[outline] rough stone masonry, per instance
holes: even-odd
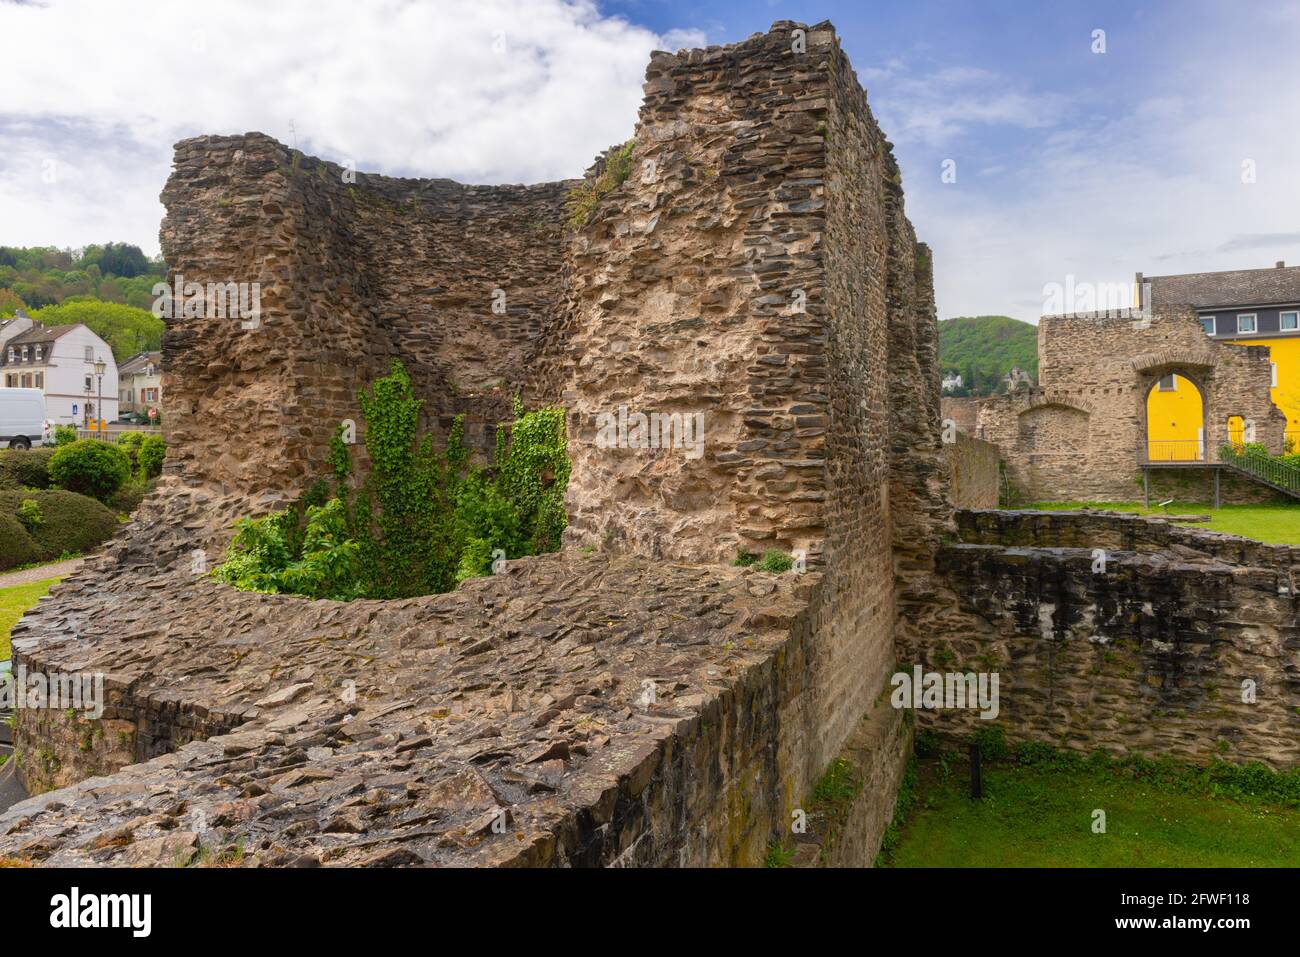
[[[1292,551],[1116,516],[951,511],[942,445],[931,258],[905,219],[899,170],[830,26],[781,22],[740,44],[652,56],[627,180],[602,198],[585,225],[566,229],[568,183],[496,188],[369,176],[303,156],[260,134],[183,141],[164,195],[166,260],[186,281],[263,283],[261,325],[192,316],[171,319],[164,340],[171,448],[163,481],[119,536],[29,613],[12,633],[16,663],[34,673],[104,672],[109,701],[102,717],[21,708],[14,734],[29,798],[0,815],[0,857],[48,865],[682,866],[759,864],[771,842],[796,843],[799,861],[861,865],[874,861],[910,750],[911,714],[889,707],[890,675],[914,666],[1004,671],[1000,724],[1012,740],[1292,766],[1300,761],[1300,632]],[[325,469],[327,441],[342,419],[360,420],[355,395],[396,357],[407,363],[434,429],[463,412],[482,451],[513,393],[566,408],[571,462],[565,548],[438,596],[344,603],[237,592],[202,573],[223,556],[236,518],[282,506]],[[705,453],[600,446],[599,416],[617,412],[703,414]],[[799,552],[806,574],[732,567],[736,551]],[[813,801],[814,786],[833,765],[847,769],[856,797],[828,811]],[[921,724],[963,739],[979,721],[973,712],[918,713]],[[1092,572],[1093,548],[1114,550],[1109,576]],[[791,834],[800,810],[812,827]]]
[[[908,742],[904,715],[878,703],[913,605],[930,600],[936,545],[951,519],[943,488],[930,256],[904,217],[898,168],[831,27],[782,23],[739,44],[652,57],[628,177],[579,229],[565,230],[564,198],[575,182],[519,188],[354,175],[256,134],[183,141],[165,191],[164,253],[184,282],[260,282],[260,325],[184,315],[170,321],[164,341],[172,450],[165,480],[115,542],[29,614],[14,634],[15,657],[30,670],[105,670],[111,699],[102,719],[25,709],[16,729],[23,778],[36,796],[0,817],[0,854],[43,863],[168,864],[209,861],[237,843],[245,864],[754,865],[808,803],[815,783],[839,755],[851,758],[861,789],[852,819],[823,848],[824,861],[870,863],[890,813]],[[326,443],[341,419],[360,419],[354,394],[396,358],[408,364],[435,428],[462,411],[479,434],[504,418],[509,393],[567,408],[572,466],[566,548],[447,594],[401,602],[338,603],[240,593],[195,572],[194,550],[219,561],[236,517],[277,507],[324,470]],[[618,410],[704,415],[705,454],[596,446],[596,417]],[[737,550],[801,552],[809,571],[781,576],[729,567]]]

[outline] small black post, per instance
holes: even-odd
[[[972,800],[981,800],[983,796],[981,758],[980,747],[978,743],[972,742],[970,746],[970,787]]]

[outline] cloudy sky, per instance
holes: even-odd
[[[649,51],[737,41],[779,19],[834,22],[902,165],[909,213],[921,237],[934,246],[940,316],[1004,313],[1033,321],[1041,311],[1048,283],[1129,282],[1136,270],[1153,274],[1300,263],[1300,0],[1102,0],[1032,4],[1021,0],[858,0],[843,3],[727,2],[712,0],[207,0],[203,4],[171,0],[0,0],[0,36],[7,38],[0,73],[0,244],[73,246],[123,239],[156,254],[163,187],[174,141],[191,135],[261,130],[311,153],[368,171],[485,183],[546,181],[578,175],[598,151],[631,135]]]

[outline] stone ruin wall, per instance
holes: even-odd
[[[1011,480],[1028,501],[1061,500],[1130,501],[1140,493],[1139,454],[1145,454],[1146,400],[1149,389],[1162,376],[1172,371],[1194,380],[1200,389],[1206,412],[1206,459],[1217,462],[1218,449],[1228,441],[1227,418],[1236,414],[1255,421],[1259,440],[1278,453],[1284,448],[1285,417],[1270,399],[1271,374],[1268,349],[1208,341],[1192,308],[1166,307],[1154,316],[1048,316],[1039,320],[1039,387],[980,400],[974,434],[999,446]],[[1249,501],[1274,498],[1251,483],[1225,482],[1225,495]]]
[[[1114,754],[1161,755],[1201,764],[1216,758],[1237,763],[1260,761],[1280,770],[1300,766],[1300,595],[1296,549],[1119,514],[975,510],[957,512],[960,540],[940,549],[939,566],[956,600],[943,608],[934,640],[916,651],[926,668],[942,671],[998,671],[1001,697],[998,721],[1010,742],[1035,741],[1082,752],[1102,749]],[[918,711],[918,725],[963,741],[983,723],[974,712]],[[1098,548],[1107,560],[1098,566]]]
[[[755,864],[836,756],[847,756],[862,781],[852,820],[825,837],[824,861],[869,863],[889,818],[907,746],[904,716],[879,702],[898,637],[932,593],[934,547],[950,523],[938,437],[935,328],[929,256],[904,218],[897,166],[829,25],[807,29],[807,53],[791,51],[793,23],[739,45],[653,57],[630,179],[602,201],[589,225],[564,238],[562,196],[572,184],[497,188],[355,176],[255,135],[182,142],[165,196],[167,260],[186,280],[262,282],[262,327],[180,318],[169,323],[164,358],[173,402],[169,475],[122,538],[32,613],[15,633],[15,653],[33,669],[116,661],[114,713],[123,741],[25,716],[17,729],[26,752],[49,756],[23,768],[34,787],[72,786],[0,817],[0,849],[50,861],[126,862],[102,834],[147,819],[150,801],[241,803],[257,859],[282,864],[296,854],[355,864],[357,839],[384,862]],[[451,382],[479,390],[454,396],[490,428],[509,389],[568,408],[572,476],[565,553],[517,562],[511,574],[407,603],[329,603],[241,594],[185,571],[196,543],[217,559],[231,520],[302,489],[316,472],[337,421],[358,416],[353,394],[400,355],[440,422],[455,410]],[[594,448],[594,416],[622,404],[639,411],[703,411],[707,426],[703,458]],[[521,844],[488,840],[456,802],[435,806],[437,845],[412,844],[398,822],[416,793],[469,775],[485,806],[508,799]],[[406,794],[339,804],[361,760],[408,767]],[[770,585],[764,573],[728,567],[737,548],[806,550],[809,573]],[[332,690],[352,655],[371,660],[353,725]],[[74,782],[107,771],[139,805]],[[636,698],[648,675],[664,697],[648,710]],[[291,827],[274,808],[283,792],[300,808]],[[308,775],[257,773],[256,767],[298,767],[306,753]],[[504,288],[511,311],[490,313],[492,288]],[[631,626],[645,654],[617,653]],[[152,600],[126,615],[122,603],[143,588]],[[460,756],[487,752],[476,771]]]
[[[446,180],[399,179],[357,172],[298,153],[260,133],[201,137],[177,143],[173,172],[161,197],[168,210],[160,237],[173,282],[260,284],[260,326],[245,330],[239,320],[177,316],[168,320],[163,347],[168,404],[169,472],[243,497],[257,491],[293,495],[320,469],[333,430],[345,417],[360,421],[355,395],[401,358],[426,404],[427,425],[444,427],[455,413],[467,413],[467,440],[480,452],[493,448],[492,427],[507,415],[512,392],[533,396],[529,373],[541,338],[560,308],[564,271],[563,204],[572,182],[524,186],[466,186]],[[493,311],[495,289],[505,293],[503,313]]]

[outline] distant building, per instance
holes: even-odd
[[[118,374],[111,347],[84,324],[47,326],[19,311],[13,318],[0,325],[0,380],[5,388],[39,388],[45,393],[47,419],[52,423],[83,427],[99,418],[113,422],[118,416]],[[95,362],[103,362],[103,376],[96,375]],[[101,394],[103,409],[98,408]]]
[[[942,390],[948,392],[962,388],[963,384],[963,378],[961,374],[955,373],[949,373],[942,378]]]
[[[147,417],[152,409],[160,416],[162,411],[161,352],[155,351],[139,354],[129,359],[119,367],[119,406],[122,414],[133,412]]]
[[[1137,275],[1137,287],[1148,298],[1144,305],[1158,309],[1171,305],[1189,305],[1196,309],[1207,338],[1247,346],[1263,346],[1269,350],[1272,380],[1271,400],[1287,416],[1287,447],[1300,447],[1300,268],[1278,260],[1273,268],[1264,268],[1158,276]],[[1160,383],[1158,419],[1171,419],[1181,392],[1192,397],[1184,419],[1198,423],[1202,415],[1198,388],[1192,383],[1172,374]],[[1230,429],[1232,441],[1242,441],[1242,424]],[[1189,425],[1180,435],[1161,437],[1188,439],[1193,434]]]
[[[1009,373],[1003,376],[1003,382],[1008,392],[1021,387],[1032,385],[1032,377],[1018,366],[1013,366]]]

